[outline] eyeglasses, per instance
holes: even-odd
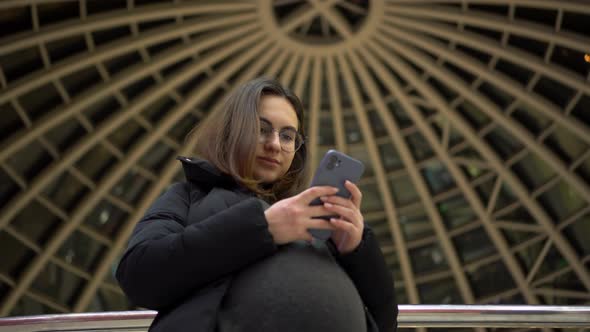
[[[295,130],[291,128],[284,128],[280,130],[274,129],[270,123],[264,120],[260,120],[260,130],[259,143],[263,144],[273,140],[274,138],[274,132],[278,132],[280,145],[282,150],[286,152],[295,152],[304,144],[304,140],[302,135]]]

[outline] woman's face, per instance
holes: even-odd
[[[272,138],[258,143],[256,150],[256,155],[254,169],[254,178],[265,183],[273,183],[280,179],[289,169],[294,158],[295,152],[288,152],[281,149],[278,132],[273,132]],[[261,99],[261,104],[259,108],[259,117],[261,122],[264,121],[278,131],[287,128],[292,128],[298,131],[298,120],[295,110],[286,98],[275,96],[263,96]]]

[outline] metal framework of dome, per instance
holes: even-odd
[[[359,184],[364,193],[363,210],[367,222],[374,228],[394,275],[399,303],[470,303],[586,304],[590,302],[590,59],[590,4],[586,1],[529,0],[270,0],[253,1],[42,0],[2,0],[0,10],[0,316],[30,314],[130,309],[111,272],[134,226],[148,206],[173,181],[183,179],[175,155],[189,155],[192,147],[183,140],[190,128],[219,106],[225,94],[238,84],[259,76],[276,77],[303,98],[306,108],[313,166],[328,148],[336,148],[364,161],[368,170]]]

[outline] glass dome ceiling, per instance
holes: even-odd
[[[172,182],[183,178],[174,156],[191,154],[183,139],[192,126],[221,104],[222,97],[236,85],[258,76],[273,76],[294,89],[306,104],[313,164],[332,146],[364,161],[368,169],[361,182],[364,217],[378,235],[384,254],[394,274],[399,303],[477,303],[586,304],[590,302],[590,57],[590,4],[585,1],[520,0],[347,0],[173,1],[121,0],[5,0],[0,3],[0,219],[0,316],[47,313],[131,309],[111,274],[134,225],[153,200]]]

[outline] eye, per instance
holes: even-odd
[[[260,133],[263,134],[271,134],[272,132],[272,127],[265,123],[261,123],[260,128]]]
[[[295,133],[291,131],[284,131],[283,133],[282,131],[280,136],[282,140],[290,142],[294,141],[296,138],[296,133]]]

